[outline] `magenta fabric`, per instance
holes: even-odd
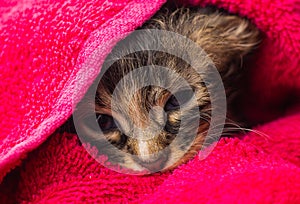
[[[169,173],[144,176],[133,176],[116,173],[101,166],[90,157],[79,143],[76,135],[62,134],[52,134],[72,113],[73,103],[79,100],[100,71],[100,65],[113,46],[103,46],[102,57],[94,62],[97,66],[90,67],[85,64],[95,49],[116,36],[122,37],[136,28],[157,11],[164,2],[160,0],[152,1],[145,0],[105,1],[40,1],[29,0],[25,1],[5,1],[0,3],[0,112],[1,116],[0,151],[0,181],[16,166],[22,170],[19,178],[9,174],[0,185],[0,202],[32,202],[36,203],[55,202],[136,202],[155,203],[162,200],[169,203],[179,202],[228,203],[300,203],[300,14],[300,4],[298,0],[204,0],[183,2],[195,6],[214,5],[249,18],[264,34],[262,45],[256,55],[257,60],[249,72],[248,96],[241,101],[246,116],[258,125],[255,129],[264,132],[267,136],[250,133],[247,136],[221,140],[209,157],[202,161],[197,158]]]
[[[71,115],[74,100],[79,99],[100,71],[100,66],[91,67],[88,71],[82,64],[84,60],[93,52],[92,42],[101,45],[111,38],[133,30],[151,16],[159,8],[163,1],[126,0],[114,1],[74,1],[70,3],[63,1],[32,1],[21,2],[16,1],[0,3],[1,19],[0,24],[1,28],[0,39],[0,70],[1,75],[0,88],[1,95],[0,100],[1,127],[0,140],[0,180],[11,168],[15,167],[26,154],[37,147],[58,127]],[[85,79],[77,79],[78,73],[86,71]],[[109,51],[109,47],[103,47],[103,60]],[[75,82],[82,83],[81,87],[75,86]],[[73,95],[76,87],[78,95]]]

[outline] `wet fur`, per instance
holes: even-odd
[[[106,139],[117,148],[130,154],[141,156],[139,160],[128,156],[122,157],[113,151],[107,156],[112,163],[120,163],[125,167],[137,170],[142,170],[161,156],[160,152],[173,141],[181,127],[188,139],[175,142],[171,148],[164,153],[161,169],[171,169],[187,161],[196,154],[203,144],[209,124],[211,111],[210,97],[200,75],[184,61],[170,54],[154,51],[145,51],[129,55],[113,64],[103,76],[98,86],[95,112],[102,114],[115,114],[122,130],[114,129],[104,133],[104,137],[86,128],[86,134],[90,141],[100,141],[97,145],[100,152],[109,152],[100,140]],[[143,25],[140,29],[149,28],[162,29],[178,33],[191,39],[204,49],[216,66],[222,78],[226,91],[228,107],[228,117],[237,121],[232,105],[237,93],[237,88],[242,70],[242,63],[251,52],[258,46],[260,39],[259,31],[247,20],[234,15],[210,9],[198,9],[180,8],[173,11],[164,8]],[[190,104],[182,109],[170,111],[164,117],[161,110],[154,111],[152,119],[148,117],[150,109],[154,106],[159,106],[163,108],[171,94],[166,90],[160,87],[152,86],[145,87],[137,92],[132,99],[126,98],[129,94],[127,87],[135,86],[135,79],[130,80],[130,83],[124,84],[125,89],[116,93],[122,102],[111,108],[111,96],[118,82],[129,72],[141,66],[158,65],[174,70],[188,82],[194,90],[197,101],[197,104]],[[151,132],[142,133],[154,138],[147,141],[145,145],[148,149],[144,151],[140,149],[138,135],[132,128],[134,124],[140,127],[148,126],[150,122],[155,123],[154,127],[161,128],[160,132],[155,135]],[[198,133],[190,149],[188,146],[190,131],[196,128]],[[178,79],[168,78],[157,80],[164,80],[166,87],[171,87]],[[198,123],[193,122],[196,111],[200,112],[202,120]],[[83,101],[78,105],[88,107],[94,101]],[[149,71],[142,76],[142,80],[147,80],[148,76],[156,74]],[[181,121],[182,114],[190,121],[184,125]],[[118,44],[115,49],[121,50],[127,47]],[[200,61],[201,66],[206,66],[206,62]],[[168,39],[164,39],[164,43],[169,44]],[[146,155],[147,153],[153,156]]]

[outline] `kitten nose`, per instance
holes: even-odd
[[[162,170],[165,166],[166,163],[168,159],[167,155],[163,154],[159,156],[156,160],[152,161],[139,161],[140,165],[141,165],[146,168],[152,172],[156,172]]]

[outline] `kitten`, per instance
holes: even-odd
[[[95,101],[81,101],[78,105],[78,109],[83,110],[94,102],[97,121],[103,134],[99,134],[95,128],[91,127],[89,121],[94,119],[96,115],[88,115],[82,112],[82,120],[79,120],[79,125],[86,137],[86,141],[96,145],[100,153],[107,155],[109,161],[130,169],[139,170],[147,169],[152,172],[170,170],[187,161],[196,154],[203,144],[210,123],[211,109],[211,98],[206,86],[201,77],[187,62],[173,55],[164,52],[147,50],[127,55],[113,64],[103,75],[98,85]],[[260,35],[258,29],[247,20],[237,16],[226,13],[222,11],[209,8],[198,9],[186,8],[181,8],[170,11],[163,8],[139,29],[157,29],[171,31],[187,37],[193,41],[203,49],[214,63],[222,78],[226,92],[227,100],[228,118],[236,119],[233,106],[242,69],[242,63],[260,43]],[[136,86],[137,81],[133,79],[128,83],[124,83],[121,91],[114,93],[117,84],[123,79],[125,75],[138,68],[153,65],[162,66],[176,72],[187,81],[193,90],[196,102],[190,103],[193,93],[186,90],[179,90],[175,96],[168,90],[159,86],[151,85],[139,89],[132,98],[128,98],[130,88]],[[177,79],[166,74],[163,79],[166,86],[171,87]],[[104,139],[120,150],[129,154],[119,154],[106,146]],[[146,81],[148,77],[156,74],[149,70],[141,76],[139,80]],[[117,49],[119,53],[127,47],[120,42],[112,52]],[[111,106],[113,93],[121,102]],[[174,139],[181,130],[184,137],[177,140]],[[195,122],[195,116],[200,113],[201,117],[200,122]],[[197,134],[196,139],[190,134],[195,127]],[[171,43],[166,39],[160,39],[166,44]],[[201,66],[206,66],[206,61],[200,61]],[[134,130],[133,126],[139,127],[141,131]],[[152,123],[152,128],[145,129]],[[179,99],[183,105],[180,107]],[[182,117],[186,118],[184,123]]]

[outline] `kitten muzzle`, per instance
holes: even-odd
[[[160,154],[155,160],[151,161],[145,161],[139,160],[138,162],[140,165],[153,172],[156,172],[162,170],[165,166],[166,162],[167,164],[168,158],[168,154],[166,153],[162,154]]]

